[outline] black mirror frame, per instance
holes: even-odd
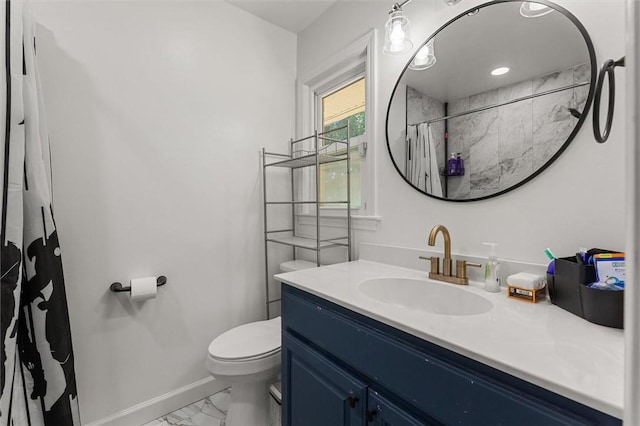
[[[499,196],[522,186],[540,174],[558,158],[573,140],[586,120],[593,100],[598,72],[594,46],[586,29],[578,19],[566,9],[548,0],[532,0],[538,3],[546,5],[561,13],[571,21],[580,32],[584,39],[589,53],[591,70],[589,91],[584,109],[575,127],[565,142],[549,160],[526,178],[508,188],[490,195],[476,198],[462,199],[449,199],[432,195],[420,189],[414,185],[404,176],[393,157],[389,140],[389,116],[393,99],[399,84],[409,65],[419,50],[450,24],[474,11],[493,5],[503,3],[522,2],[522,0],[494,0],[467,10],[450,20],[439,28],[422,44],[416,50],[403,69],[391,93],[387,110],[385,125],[385,134],[389,156],[396,170],[403,180],[418,192],[438,200],[450,202],[468,202],[484,200]]]

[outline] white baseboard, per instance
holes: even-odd
[[[139,426],[183,407],[229,387],[228,384],[216,380],[212,377],[208,377],[201,380],[139,404],[114,414],[95,421],[84,426]]]

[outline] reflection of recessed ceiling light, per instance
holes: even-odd
[[[492,71],[491,72],[492,75],[497,76],[502,75],[508,73],[510,69],[507,67],[501,67],[497,68]]]
[[[468,16],[473,16],[478,14],[479,12],[479,8],[477,8],[467,13]]]
[[[520,10],[520,14],[524,17],[529,18],[534,18],[543,16],[552,12],[553,10],[552,8],[546,5],[538,3],[526,1],[521,4]]]

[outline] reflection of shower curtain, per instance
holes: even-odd
[[[407,135],[405,155],[405,176],[413,185],[426,192],[435,196],[442,197],[442,188],[434,140],[430,125],[423,123],[418,125],[411,125],[407,126]]]
[[[51,207],[50,184],[46,173],[44,160],[48,157],[49,149],[35,55],[35,42],[28,4],[22,1],[6,1],[0,12],[0,18],[5,24],[3,46],[9,47],[4,56],[5,65],[0,72],[3,78],[1,91],[5,94],[0,111],[2,117],[0,127],[4,136],[2,188],[1,269],[1,373],[0,420],[3,425],[47,425],[64,426],[80,424],[74,368],[74,359],[58,238]]]

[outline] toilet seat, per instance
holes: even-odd
[[[275,376],[280,371],[281,359],[279,350],[271,354],[260,358],[246,359],[239,361],[233,361],[218,359],[208,354],[205,364],[208,371],[217,378],[230,383],[250,381],[256,381],[263,377],[265,378]]]
[[[212,341],[208,348],[209,357],[219,361],[230,362],[242,362],[263,359],[280,353],[281,339],[281,323],[280,316],[271,320],[255,322],[238,326],[220,335]]]
[[[244,357],[235,359],[231,359],[220,357],[210,353],[210,357],[213,359],[224,362],[242,362],[258,360],[266,358],[280,353],[280,348],[278,348],[266,353],[248,357]]]
[[[281,361],[281,324],[280,317],[271,320],[251,323],[239,326],[227,331],[213,340],[209,346],[206,362],[206,366],[209,372],[217,378],[232,383],[250,382],[275,376],[279,372]]]

